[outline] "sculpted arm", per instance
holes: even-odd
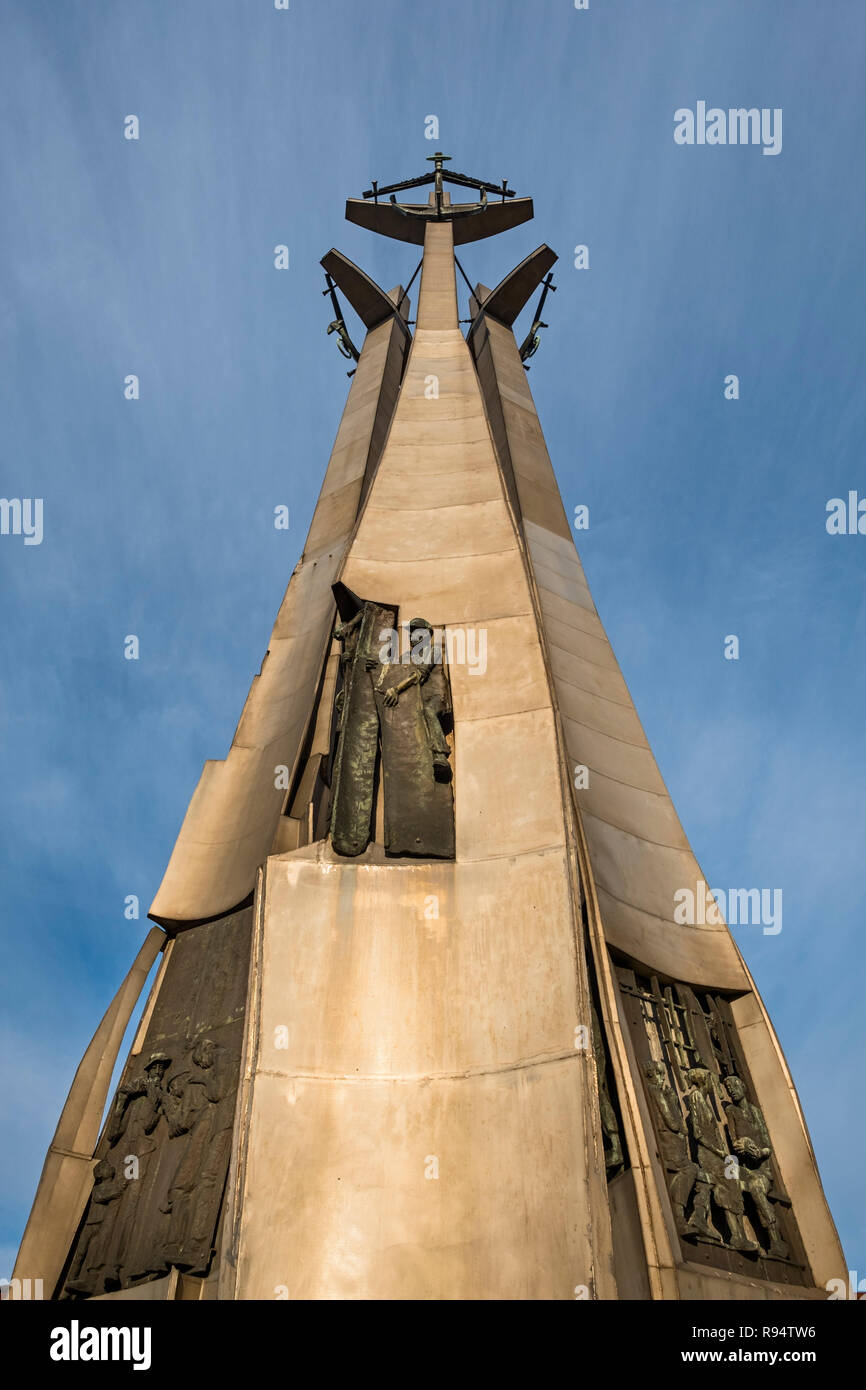
[[[386,705],[392,707],[398,703],[399,694],[413,686],[423,684],[429,677],[432,665],[418,665],[411,673],[395,686],[386,691],[384,698]]]

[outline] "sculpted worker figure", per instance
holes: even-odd
[[[224,1183],[230,1144],[235,1092],[234,1079],[224,1048],[206,1036],[197,1042],[191,1054],[193,1068],[173,1078],[171,1110],[173,1134],[190,1134],[162,1209],[171,1219],[164,1251],[166,1262],[186,1269],[203,1270],[209,1262],[214,1231],[213,1191]]]
[[[450,714],[450,708],[430,682],[430,678],[435,668],[432,625],[425,619],[416,617],[409,622],[411,673],[398,683],[385,690],[384,703],[391,708],[397,705],[400,695],[414,685],[421,687],[421,701],[428,741],[431,750],[436,781],[451,781],[450,750],[444,733],[443,722]],[[384,667],[383,674],[390,668]]]
[[[115,1267],[112,1274],[119,1282],[138,1275],[145,1232],[141,1215],[147,1208],[152,1177],[152,1160],[158,1146],[154,1133],[162,1115],[165,1092],[163,1082],[172,1059],[164,1053],[158,1052],[151,1055],[141,1074],[119,1088],[106,1133],[107,1139],[112,1148],[123,1141],[122,1147],[116,1151],[120,1169],[130,1157],[138,1159],[138,1176],[128,1181],[113,1222],[113,1258]]]
[[[355,656],[364,609],[360,608],[353,618],[344,623],[336,622],[334,636],[341,643],[340,668],[343,685],[336,698],[336,709],[337,713],[336,728],[338,733],[342,728],[345,697],[345,688],[348,672]]]
[[[760,1221],[770,1240],[769,1255],[785,1259],[789,1249],[779,1233],[777,1214],[768,1197],[773,1187],[773,1176],[770,1160],[772,1152],[769,1135],[763,1114],[759,1107],[747,1099],[745,1085],[739,1077],[732,1075],[725,1078],[724,1085],[731,1102],[725,1105],[726,1117],[732,1137],[734,1151],[740,1159],[740,1182],[743,1190],[752,1197]]]
[[[644,1066],[649,1092],[655,1104],[660,1122],[657,1130],[660,1154],[668,1179],[668,1187],[678,1233],[682,1235],[709,1234],[708,1230],[702,1230],[700,1225],[686,1219],[685,1209],[698,1175],[698,1167],[691,1157],[688,1134],[676,1093],[668,1083],[665,1065],[660,1061],[651,1061]],[[713,1238],[719,1238],[713,1227]]]
[[[342,649],[340,659],[341,688],[336,701],[336,748],[333,762],[330,828],[331,844],[338,855],[355,856],[365,851],[373,835],[378,788],[383,796],[383,847],[387,855],[454,858],[455,840],[450,749],[445,735],[451,728],[452,710],[447,670],[433,644],[433,627],[427,619],[415,617],[409,624],[409,651],[401,651],[397,607],[360,599],[339,585],[334,585],[341,617],[334,630]]]
[[[687,1077],[693,1088],[686,1097],[692,1134],[697,1146],[697,1160],[700,1171],[696,1187],[694,1221],[711,1236],[714,1232],[709,1212],[710,1196],[725,1214],[729,1235],[727,1243],[735,1250],[752,1253],[760,1248],[747,1237],[743,1228],[744,1204],[739,1179],[727,1176],[726,1168],[730,1155],[712,1103],[712,1079],[708,1070],[698,1067],[689,1069]]]
[[[122,1197],[126,1188],[125,1179],[116,1177],[115,1168],[103,1158],[94,1166],[94,1185],[87,1217],[77,1252],[71,1267],[67,1290],[72,1293],[91,1294],[103,1292],[111,1235],[110,1204]]]

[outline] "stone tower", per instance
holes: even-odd
[[[492,290],[477,284],[459,314],[455,248],[514,228],[533,217],[532,202],[501,186],[455,173],[438,154],[428,174],[348,200],[349,221],[422,248],[416,320],[402,286],[387,293],[336,250],[323,257],[339,349],[357,364],[304,551],[292,576],[226,759],[206,763],[150,914],[155,925],[82,1061],[49,1151],[15,1271],[62,1298],[357,1299],[634,1299],[819,1297],[845,1266],[792,1080],[758,993],[694,859],[592,601],[541,432],[523,361],[537,349],[541,309],[521,346],[512,325],[535,291],[548,294],[555,254],[541,245]],[[118,1089],[102,1119],[117,1049],[145,978],[160,952],[163,957]],[[359,352],[349,337],[337,295],[348,299],[367,330]],[[397,201],[419,186],[428,202]]]

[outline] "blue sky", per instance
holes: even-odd
[[[342,221],[343,198],[419,172],[436,147],[453,155],[453,168],[510,185],[535,199],[535,222],[460,254],[469,276],[491,285],[543,240],[560,253],[546,333],[530,377],[566,506],[590,505],[590,529],[577,539],[595,598],[686,831],[712,886],[783,888],[783,932],[735,929],[791,1062],[850,1267],[866,1272],[862,1195],[864,910],[863,859],[866,536],[827,536],[826,500],[862,489],[866,324],[862,265],[865,12],[858,0],[729,0],[722,6],[683,0],[592,0],[584,13],[567,0],[443,0],[431,7],[381,0],[296,0],[282,13],[269,0],[3,1],[0,18],[2,496],[44,498],[43,544],[0,535],[0,753],[4,960],[0,1016],[0,1273],[8,1272],[60,1108],[81,1053],[147,929],[144,920],[205,758],[224,756],[310,518],[349,383],[327,327],[319,257],[335,244],[388,289],[414,270],[417,249],[374,237]],[[673,111],[697,103],[783,108],[783,152],[770,159],[753,147],[678,147]],[[273,506],[290,506],[291,530],[273,530]],[[125,895],[141,897],[142,921],[124,920]],[[140,661],[123,660],[125,634],[140,636]],[[590,246],[590,270],[572,269],[575,244]],[[273,269],[275,244],[290,246],[291,270]],[[725,374],[739,374],[740,400],[723,399]],[[141,400],[123,399],[126,374],[140,376]],[[723,660],[723,639],[740,636],[740,661]],[[122,138],[127,114],[140,116],[140,141]],[[439,116],[440,140],[423,138],[428,114]]]

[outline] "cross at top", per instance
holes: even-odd
[[[451,157],[439,152],[427,158],[427,162],[434,162],[434,169],[435,191],[438,195],[442,193],[443,189],[443,163],[451,160]]]
[[[425,158],[435,168],[416,177],[381,187],[375,179],[360,198],[348,200],[346,210],[348,220],[384,235],[421,244],[424,239],[424,228],[431,220],[453,222],[455,244],[486,237],[520,224],[532,217],[532,200],[517,197],[505,178],[496,183],[463,174],[445,167],[452,157],[440,151]],[[454,204],[446,199],[445,184],[477,190],[476,201]],[[398,201],[398,195],[430,184],[434,188],[428,205]],[[488,194],[499,195],[496,201],[488,202]]]
[[[507,179],[502,179],[499,184],[493,183],[456,172],[444,169],[444,163],[450,161],[452,157],[438,151],[433,155],[427,157],[427,162],[434,163],[434,169],[414,178],[379,188],[378,181],[372,181],[371,187],[362,194],[364,199],[373,198],[377,203],[380,196],[390,195],[390,202],[397,204],[396,194],[406,189],[433,184],[436,194],[441,194],[444,182],[477,189],[482,201],[486,201],[485,193],[498,193],[502,200],[515,197],[515,191],[509,188]]]

